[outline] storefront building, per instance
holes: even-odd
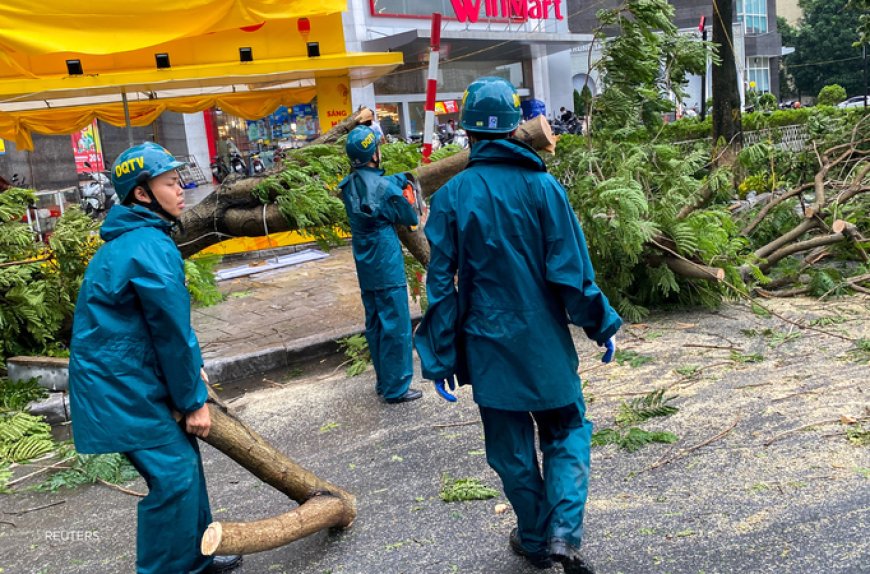
[[[470,81],[484,75],[494,75],[506,78],[516,85],[523,99],[533,98],[545,102],[547,115],[563,106],[572,107],[573,97],[570,73],[570,48],[589,39],[588,35],[571,33],[568,26],[568,3],[564,0],[433,0],[425,2],[414,0],[349,0],[349,9],[344,14],[345,38],[351,51],[403,52],[404,64],[372,85],[353,92],[354,105],[375,106],[384,132],[405,137],[422,134],[432,12],[440,12],[442,19],[437,101],[436,123],[458,118],[458,103]]]

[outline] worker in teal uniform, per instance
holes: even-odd
[[[386,403],[399,403],[420,399],[422,392],[410,387],[413,375],[413,349],[410,314],[402,248],[393,224],[412,226],[418,224],[418,215],[413,204],[417,201],[410,186],[408,174],[385,176],[379,167],[380,157],[378,135],[369,126],[357,126],[347,135],[346,150],[353,171],[339,184],[351,228],[353,253],[365,312],[365,333],[377,379],[376,392]]]
[[[208,557],[200,554],[200,538],[212,520],[202,463],[195,436],[206,437],[211,424],[207,404],[206,378],[198,342],[190,323],[190,306],[182,258],[169,233],[184,208],[184,195],[176,169],[182,165],[165,148],[151,142],[128,148],[114,161],[111,176],[120,204],[111,208],[99,232],[104,242],[88,265],[78,297],[74,317],[69,366],[70,399],[74,445],[81,454],[124,452],[146,481],[150,492],[138,504],[137,569],[138,574],[180,574],[227,571],[239,565],[241,556]],[[183,419],[176,423],[177,412]]]
[[[461,385],[470,385],[483,421],[487,461],[500,477],[507,496],[518,518],[509,540],[510,547],[537,567],[548,567],[558,560],[568,574],[591,573],[594,567],[579,553],[589,476],[591,424],[586,418],[575,347],[568,324],[581,326],[589,338],[608,349],[602,360],[611,361],[620,319],[596,284],[584,236],[564,189],[548,172],[542,159],[528,145],[511,138],[521,119],[520,101],[515,87],[502,78],[484,77],[473,82],[464,94],[460,122],[472,143],[468,166],[434,194],[425,231],[431,249],[426,286],[430,305],[414,337],[424,378],[435,380],[436,390],[447,399],[455,399],[445,387],[455,388],[454,375]],[[535,442],[535,424],[543,457],[543,469],[539,468]]]

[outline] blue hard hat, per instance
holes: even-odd
[[[185,162],[177,161],[173,155],[165,148],[153,142],[147,142],[129,148],[120,154],[112,166],[111,175],[112,183],[119,200],[122,204],[134,188],[163,173],[184,166]]]
[[[379,137],[371,127],[361,125],[356,127],[348,134],[345,147],[345,150],[350,160],[352,167],[357,168],[365,165],[369,163],[378,149],[379,141]]]
[[[500,77],[486,76],[477,79],[469,85],[463,96],[461,110],[461,127],[468,131],[494,133],[509,133],[516,129],[520,122],[522,115],[519,96],[515,87],[508,81]]]

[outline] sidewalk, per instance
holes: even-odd
[[[364,314],[350,246],[333,249],[326,258],[230,280],[220,282],[219,287],[226,297],[221,303],[210,307],[194,307],[192,315],[193,324],[199,339],[208,374],[213,382],[226,382],[253,377],[273,370],[291,367],[295,364],[315,359],[336,351],[336,339],[364,332]],[[225,261],[221,268],[262,264],[267,258]],[[419,305],[411,301],[411,316],[416,319],[420,314]]]

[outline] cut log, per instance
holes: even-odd
[[[823,246],[834,244],[844,240],[845,236],[841,232],[824,236],[821,236],[784,246],[768,256],[766,261],[760,264],[759,267],[762,271],[767,271],[782,259],[790,255]]]
[[[311,473],[290,459],[271,445],[260,435],[237,418],[214,404],[210,404],[211,428],[208,437],[204,440],[237,462],[264,482],[275,488],[297,502],[302,503],[315,496],[328,493],[345,501],[348,511],[345,521],[332,526],[348,526],[355,516],[355,498],[350,494]]]
[[[675,273],[683,277],[721,282],[725,280],[725,270],[721,268],[707,266],[682,259],[671,257],[666,257],[663,262]]]
[[[452,156],[418,168],[412,172],[416,178],[424,198],[429,198],[454,176],[467,166],[469,155],[469,150],[465,150]],[[536,116],[518,127],[514,137],[527,144],[537,151],[554,152],[556,143],[549,124],[543,116]],[[424,225],[420,225],[414,232],[402,226],[395,226],[399,237],[405,247],[424,267],[428,267],[429,259],[429,247],[423,232]]]
[[[283,514],[267,519],[248,523],[214,522],[209,525],[201,540],[201,552],[205,555],[216,555],[247,554],[269,550],[282,546],[333,526],[343,518],[346,512],[346,508],[340,499],[330,496],[316,496],[297,508]]]
[[[330,144],[335,142],[342,136],[350,132],[358,125],[373,120],[374,114],[371,109],[363,107],[353,114],[329,130],[329,131],[312,141],[310,145]]]
[[[870,262],[870,258],[862,245],[866,240],[860,233],[855,225],[849,222],[842,220],[836,220],[832,225],[832,231],[835,233],[841,233],[851,241],[853,245],[860,255],[865,263]]]
[[[412,172],[417,179],[424,197],[428,198],[433,194],[451,178],[465,168],[468,162],[469,150],[464,151],[434,163],[417,168]],[[514,137],[527,144],[536,150],[551,153],[555,151],[556,140],[553,135],[549,124],[543,116],[537,116],[518,126]]]
[[[325,528],[348,528],[356,518],[356,500],[353,495],[313,474],[276,449],[260,435],[232,414],[209,388],[209,410],[211,426],[208,436],[203,440],[231,458],[264,482],[275,488],[301,505],[297,508],[274,518],[248,523],[213,523],[203,536],[201,546],[205,554],[245,554],[272,549]]]

